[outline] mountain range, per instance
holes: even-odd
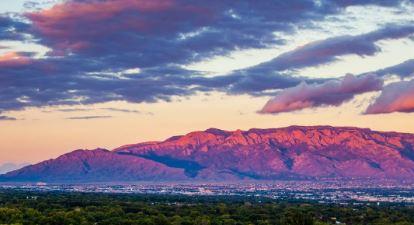
[[[184,135],[171,137],[163,141],[147,142],[123,146],[110,151],[105,149],[85,150],[77,150],[53,159],[19,169],[0,176],[0,181],[15,182],[109,182],[162,181],[219,181],[307,179],[364,179],[368,178],[379,179],[414,180],[414,134],[391,132],[381,132],[351,127],[311,126],[292,126],[287,128],[258,129],[227,131],[213,128],[202,131],[196,131]]]

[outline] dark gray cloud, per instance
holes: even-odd
[[[207,78],[196,72],[177,68],[163,68],[143,70],[139,75],[126,77],[125,79],[113,78],[101,78],[94,76],[79,74],[69,69],[61,72],[57,70],[57,74],[46,76],[41,64],[31,64],[24,67],[9,69],[10,75],[6,74],[0,77],[0,111],[4,110],[19,109],[28,106],[63,105],[74,105],[100,103],[110,101],[125,100],[131,102],[144,102],[169,101],[172,96],[187,96],[199,91],[208,91],[215,90],[228,92],[233,94],[246,93],[254,94],[269,89],[281,89],[298,84],[303,79],[282,75],[269,75],[261,74],[253,75],[237,74]],[[25,76],[30,71],[30,77]],[[82,66],[81,61],[77,68]]]

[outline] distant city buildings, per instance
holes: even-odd
[[[13,189],[35,191],[54,191],[100,193],[119,193],[142,194],[186,195],[198,195],[237,196],[260,197],[279,200],[297,200],[314,201],[322,204],[329,203],[334,203],[347,205],[351,204],[355,205],[366,204],[397,203],[414,204],[414,184],[385,180],[380,181],[376,180],[350,180],[346,181],[340,180],[327,180],[325,181],[283,181],[264,183],[157,183],[136,183],[114,184],[48,184],[40,182],[33,184],[0,184],[0,188],[7,189]]]

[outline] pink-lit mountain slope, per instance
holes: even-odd
[[[94,150],[77,150],[61,156],[56,159],[45,161],[35,165],[28,166],[19,170],[7,173],[3,178],[10,181],[45,181],[68,182],[86,182],[90,181],[99,182],[117,181],[120,180],[125,181],[148,180],[177,179],[182,179],[186,178],[182,169],[176,168],[171,168],[159,163],[153,161],[138,157],[116,154],[110,151],[102,149]]]
[[[392,132],[380,132],[357,128],[320,126],[310,127],[292,126],[292,127],[272,129],[253,129],[246,131],[226,131],[215,129],[193,132],[186,135],[173,137],[161,142],[149,142],[124,146],[111,151],[102,150],[84,151],[76,151],[62,156],[54,160],[50,160],[12,172],[0,177],[4,181],[64,181],[68,182],[119,181],[148,181],[152,180],[163,181],[185,180],[206,181],[222,181],[248,179],[254,180],[301,179],[337,178],[377,178],[400,179],[414,179],[414,134],[407,134]]]

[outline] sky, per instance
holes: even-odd
[[[0,5],[0,163],[33,163],[52,158],[76,149],[115,148],[122,145],[154,140],[163,140],[171,136],[214,127],[227,130],[313,125],[352,126],[382,131],[414,132],[414,0],[294,0],[289,1],[217,0],[204,1],[194,0],[1,0]]]

